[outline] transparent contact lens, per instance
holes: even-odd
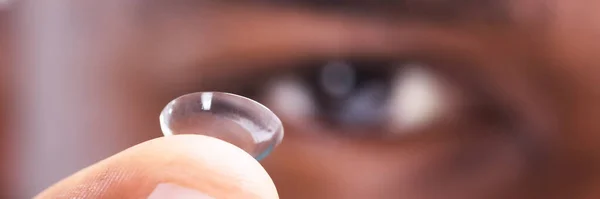
[[[265,106],[248,98],[233,94],[218,92],[198,92],[184,95],[173,100],[164,108],[160,115],[160,123],[162,132],[165,136],[169,136],[179,134],[199,134],[214,137],[230,143],[244,150],[257,159],[260,160],[267,156],[283,139],[283,128],[282,123],[278,117]]]

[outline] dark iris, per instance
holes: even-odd
[[[374,61],[327,61],[329,62],[314,63],[315,66],[299,75],[308,86],[314,97],[317,113],[316,118],[326,125],[353,129],[354,128],[367,128],[371,129],[381,126],[387,115],[385,109],[391,94],[392,82],[396,69],[392,66],[392,62]]]

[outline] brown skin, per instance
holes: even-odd
[[[158,184],[169,183],[199,191],[214,198],[266,198],[273,199],[278,198],[274,185],[265,170],[248,154],[226,142],[209,137],[194,135],[182,135],[178,136],[159,138],[142,143],[87,168],[52,186],[35,198],[144,198],[154,191]]]
[[[418,136],[405,139],[379,140],[349,138],[332,133],[340,129],[312,128],[318,124],[283,119],[286,124],[286,135],[283,144],[262,164],[273,179],[281,198],[586,198],[598,198],[600,183],[600,124],[596,122],[600,115],[600,60],[597,54],[600,50],[600,25],[596,24],[599,2],[579,0],[557,0],[553,1],[513,1],[506,5],[511,22],[486,21],[484,17],[474,17],[447,22],[402,18],[367,17],[338,12],[316,11],[291,7],[274,7],[226,5],[172,6],[160,7],[164,15],[148,16],[148,22],[133,29],[140,38],[121,50],[124,65],[144,67],[155,64],[142,72],[135,67],[118,67],[120,80],[131,87],[111,87],[136,107],[131,108],[132,129],[139,133],[140,139],[157,134],[156,114],[169,99],[187,92],[219,89],[212,82],[227,82],[246,71],[269,70],[265,65],[276,65],[315,56],[330,58],[356,55],[386,57],[411,55],[439,57],[467,62],[469,66],[463,69],[482,77],[480,83],[507,107],[518,111],[516,118],[526,124],[519,131],[498,133],[465,120],[457,123],[442,123],[416,132]],[[169,141],[161,139],[133,148],[70,177],[41,194],[39,198],[52,198],[60,193],[79,194],[71,191],[75,186],[93,185],[100,173],[133,173],[131,179],[110,183],[111,188],[98,188],[107,193],[94,193],[106,197],[145,197],[157,183],[169,181],[205,191],[204,184],[212,181],[192,180],[175,172],[165,172],[165,168],[182,167],[199,168],[193,174],[211,179],[227,169],[214,171],[203,162],[188,158],[186,150],[180,150]],[[207,191],[217,195],[245,197],[246,191],[236,189],[235,182],[224,181],[222,187]],[[274,196],[267,177],[261,174],[256,186],[265,188],[253,193],[265,198]],[[152,156],[153,152],[165,148],[174,153],[176,159]],[[159,166],[140,172],[129,170],[145,164],[147,160]],[[186,52],[176,56],[156,55],[161,52]],[[254,162],[252,171],[260,172],[261,168]]]

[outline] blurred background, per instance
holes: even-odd
[[[263,103],[281,117],[286,129],[286,136],[281,146],[262,163],[276,184],[281,198],[549,198],[573,198],[587,195],[598,180],[598,125],[594,121],[600,116],[597,57],[599,26],[593,23],[598,3],[587,1],[472,1],[450,0],[431,1],[291,0],[281,1],[259,0],[209,1],[183,0],[112,0],[96,1],[52,0],[0,0],[0,94],[1,198],[30,198],[55,182],[91,164],[145,140],[161,136],[157,115],[169,101],[186,93],[202,91],[225,91],[247,96]]]

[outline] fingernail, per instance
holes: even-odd
[[[148,197],[148,199],[215,199],[210,196],[196,190],[169,183],[162,183],[157,186],[154,190]]]

